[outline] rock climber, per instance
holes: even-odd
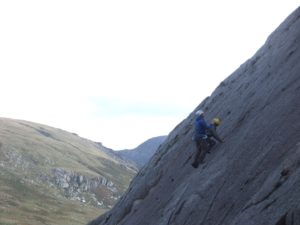
[[[197,168],[199,164],[203,159],[205,155],[216,142],[212,139],[212,137],[221,142],[223,142],[223,141],[218,135],[216,131],[216,127],[220,124],[220,119],[218,118],[214,118],[211,124],[207,124],[207,123],[204,118],[204,112],[203,110],[199,110],[194,114],[196,114],[195,125],[194,123],[195,129],[194,138],[193,138],[196,143],[197,148],[197,152],[195,156],[194,161],[192,164],[193,167]]]
[[[216,143],[215,139],[216,140],[222,143],[224,142],[219,136],[216,129],[221,124],[221,120],[217,117],[212,120],[210,126],[209,124],[209,128],[206,131],[207,138],[206,140],[209,146],[208,154],[209,152],[210,154],[210,150]]]

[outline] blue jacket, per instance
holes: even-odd
[[[206,130],[209,129],[210,129],[210,127],[206,122],[203,117],[204,116],[198,116],[195,121],[195,138],[198,139],[196,138],[201,138],[205,136],[206,134]]]

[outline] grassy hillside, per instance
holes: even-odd
[[[1,184],[0,187],[0,225],[7,225],[11,224],[18,225],[62,224],[70,225],[79,224],[85,224],[91,216],[95,216],[99,213],[103,213],[105,210],[83,204],[77,201],[68,200],[68,199],[64,197],[57,191],[44,185],[31,184],[27,182],[19,176],[12,173],[7,170],[1,170],[0,179]]]
[[[113,205],[127,188],[136,172],[134,169],[115,157],[111,157],[102,150],[100,145],[71,133],[44,125],[24,121],[0,118],[0,225],[9,225],[13,224],[22,225],[28,224],[32,225],[39,224],[68,225],[85,224],[88,220],[105,211]]]

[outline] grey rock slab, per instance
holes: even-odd
[[[258,50],[254,56],[239,67],[235,72],[222,82],[212,94],[207,98],[183,121],[173,130],[148,163],[137,175],[126,192],[112,210],[89,223],[89,225],[296,225],[300,224],[299,214],[300,192],[300,156],[299,152],[300,132],[300,8],[298,8],[271,34],[264,45]],[[191,165],[193,156],[196,150],[195,144],[192,140],[194,112],[200,108],[205,111],[207,122],[217,115],[223,122],[219,129],[219,135],[225,139],[225,143],[216,145],[198,168],[194,169]]]

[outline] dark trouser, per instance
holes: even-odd
[[[203,159],[206,153],[209,149],[209,146],[207,142],[207,137],[202,137],[204,138],[196,138],[195,140],[197,148],[197,150],[194,160],[195,161],[191,164],[195,167],[198,167],[199,163],[201,163],[201,162]]]

